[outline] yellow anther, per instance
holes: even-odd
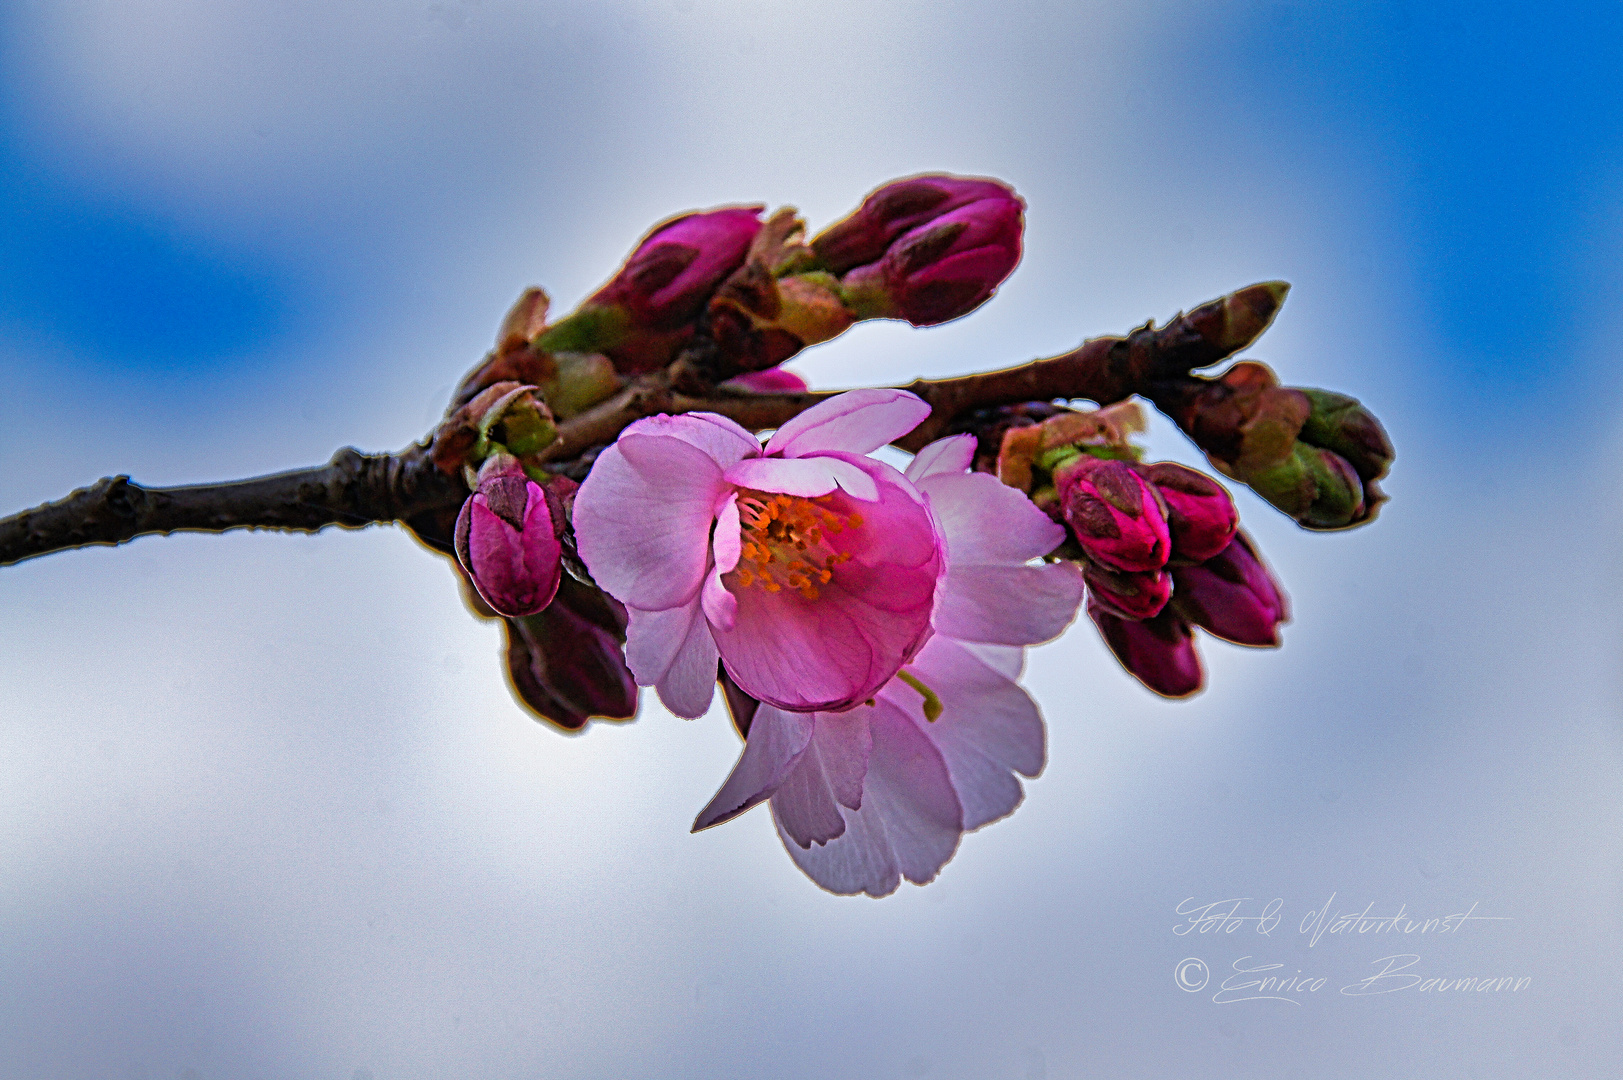
[[[844,515],[836,508],[840,501],[833,495],[810,499],[782,494],[741,491],[737,501],[740,524],[740,560],[728,582],[740,589],[759,587],[772,594],[787,588],[797,591],[808,601],[820,597],[819,586],[831,584],[836,567],[850,560],[851,554],[832,550],[829,538],[861,525],[861,515]]]

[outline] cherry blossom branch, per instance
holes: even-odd
[[[363,454],[350,447],[338,451],[327,465],[236,481],[150,489],[121,476],[104,478],[57,501],[0,520],[0,567],[41,555],[72,548],[121,544],[142,535],[190,531],[217,533],[244,528],[313,532],[331,525],[353,528],[408,518],[449,505],[454,508],[468,493],[459,478],[448,478],[432,467],[425,445],[417,444],[395,454]]]
[[[184,531],[223,532],[246,527],[311,532],[333,525],[350,528],[395,521],[409,522],[424,540],[444,548],[443,529],[418,526],[454,513],[469,492],[460,476],[448,476],[435,467],[426,440],[393,454],[365,454],[345,447],[327,465],[238,481],[148,489],[123,476],[105,478],[58,501],[0,519],[0,567],[59,550],[124,543],[139,536]],[[991,372],[939,380],[917,380],[903,387],[932,405],[931,417],[895,445],[912,452],[945,433],[955,420],[974,410],[1029,401],[1085,398],[1105,405],[1139,393],[1149,394],[1245,347],[1269,325],[1289,287],[1279,281],[1250,286],[1201,306],[1157,329],[1149,323],[1125,336],[1096,338],[1065,354]],[[754,431],[779,426],[832,393],[753,394],[706,387],[679,359],[670,369],[636,377],[614,396],[558,425],[557,439],[536,456],[550,468],[568,472],[638,419],[664,413],[715,411]]]

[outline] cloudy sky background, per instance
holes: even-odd
[[[1265,278],[1295,284],[1281,318],[1252,352],[1292,382],[1354,392],[1384,419],[1400,451],[1382,520],[1353,534],[1305,534],[1244,492],[1241,513],[1291,591],[1297,617],[1277,654],[1206,644],[1211,689],[1192,703],[1162,703],[1121,674],[1087,625],[1031,655],[1028,682],[1049,718],[1050,765],[1015,816],[968,838],[938,882],[877,902],[824,895],[794,870],[762,812],[696,837],[686,831],[738,752],[723,713],[681,722],[649,702],[638,722],[567,738],[533,722],[510,701],[497,667],[499,632],[462,609],[449,569],[397,531],[175,537],[62,554],[0,571],[0,1076],[24,1078],[809,1077],[1217,1077],[1262,1070],[1326,1078],[1604,1076],[1623,1055],[1619,717],[1623,717],[1617,340],[1623,335],[1623,14],[1613,5],[1212,3],[438,2],[252,5],[184,0],[21,2],[0,17],[0,512],[24,508],[112,472],[159,484],[230,478],[323,461],[340,445],[396,449],[425,432],[522,287],[540,283],[566,309],[605,278],[648,224],[680,209],[736,202],[792,203],[821,226],[886,178],[930,169],[1003,176],[1029,200],[1026,259],[991,305],[942,329],[865,324],[793,365],[820,387],[955,374],[1056,352]],[[1310,947],[1296,925],[1334,893],[1337,908],[1507,917],[1415,943],[1326,937]],[[1336,994],[1402,951],[1427,975],[1530,977],[1517,995]],[[1215,983],[1244,955],[1329,980],[1301,1003],[1213,1003]],[[1274,934],[1174,935],[1188,897],[1284,899]],[[1194,955],[1215,973],[1207,992],[1180,992],[1173,967]],[[1161,422],[1156,455],[1196,460]]]

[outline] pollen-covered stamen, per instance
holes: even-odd
[[[839,511],[833,495],[809,498],[741,489],[736,500],[742,529],[739,564],[728,577],[740,588],[759,587],[773,594],[788,587],[809,600],[818,599],[820,586],[831,582],[835,568],[851,558],[849,553],[834,550],[829,538],[863,525],[862,515]]]

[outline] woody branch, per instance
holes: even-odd
[[[184,531],[217,533],[246,528],[314,532],[330,526],[356,528],[455,511],[469,493],[461,477],[437,469],[430,452],[431,435],[396,453],[367,454],[345,447],[325,465],[243,480],[163,488],[144,487],[123,476],[105,478],[56,501],[0,519],[0,567],[65,549],[121,544],[140,536]],[[1178,383],[1200,384],[1190,373],[1241,350],[1267,327],[1287,292],[1284,282],[1270,282],[1248,287],[1179,315],[1159,330],[1149,323],[1125,336],[1093,338],[1071,352],[999,370],[949,379],[917,380],[903,387],[932,405],[931,416],[895,445],[915,452],[974,410],[1022,402],[1085,398],[1105,405],[1138,394],[1161,398]],[[709,410],[754,431],[777,427],[832,393],[752,394],[699,385],[680,359],[671,368],[636,377],[607,400],[559,424],[556,439],[536,456],[550,469],[563,472],[615,438],[632,421],[658,414]]]

